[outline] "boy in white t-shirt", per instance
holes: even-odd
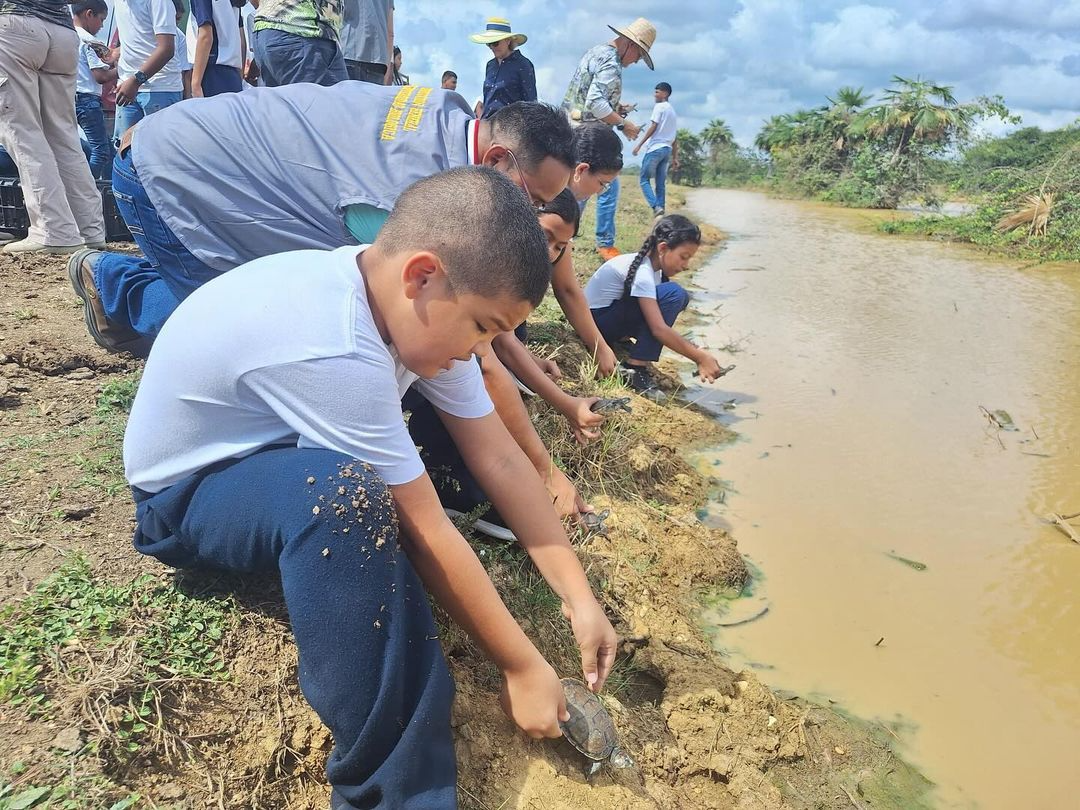
[[[173,57],[177,54],[177,9],[172,0],[116,0],[114,9],[121,46],[121,53],[118,65],[119,81],[116,92],[116,114],[114,136],[117,142],[127,130],[148,115],[181,100],[183,96],[181,61]],[[182,3],[178,12],[183,13]]]
[[[91,172],[96,179],[110,179],[113,153],[112,143],[106,132],[101,102],[102,86],[117,78],[116,59],[105,44],[95,39],[108,15],[108,7],[105,0],[78,0],[71,4],[72,21],[80,41],[77,62],[75,105],[76,117],[90,151],[89,159]]]
[[[644,146],[645,151],[640,170],[639,182],[646,200],[656,216],[663,216],[665,207],[666,176],[669,167],[677,169],[679,164],[677,149],[677,116],[669,100],[672,90],[668,82],[659,82],[654,91],[655,106],[648,126],[633,150],[635,157]],[[651,184],[654,180],[656,188],[654,193]]]
[[[532,467],[492,410],[475,357],[487,356],[492,338],[521,322],[544,295],[550,276],[546,242],[530,204],[509,179],[492,169],[469,166],[422,179],[403,192],[373,245],[286,253],[255,260],[206,283],[185,300],[165,324],[150,353],[124,438],[124,464],[136,503],[135,548],[171,566],[199,566],[231,571],[279,570],[299,654],[299,676],[304,695],[333,733],[335,745],[327,766],[334,808],[375,807],[454,808],[456,776],[450,713],[453,690],[424,589],[474,638],[503,672],[503,707],[515,722],[532,736],[559,737],[559,720],[568,718],[558,677],[509,614],[472,550],[445,515],[402,419],[399,396],[414,381],[434,404],[470,468],[564,604],[582,653],[584,678],[598,691],[610,670],[617,641]]]

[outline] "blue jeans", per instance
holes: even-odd
[[[143,254],[141,257],[118,253],[104,253],[95,267],[95,283],[107,318],[118,325],[128,327],[152,341],[179,303],[201,285],[220,274],[197,259],[179,240],[158,214],[137,175],[129,149],[123,155],[117,154],[113,164],[113,190],[118,210]]]
[[[210,97],[229,92],[240,92],[243,88],[243,84],[240,69],[225,65],[221,65],[216,64],[207,64],[202,81],[201,86],[204,97]]]
[[[90,169],[95,179],[106,180],[110,179],[113,154],[113,145],[105,130],[105,123],[100,96],[88,93],[76,93],[75,102],[76,117],[90,149]]]
[[[337,43],[329,39],[304,37],[274,29],[263,29],[255,32],[254,39],[255,58],[266,86],[271,87],[299,83],[313,83],[328,87],[348,79],[344,58]]]
[[[17,167],[10,155],[4,147],[0,145],[0,177],[15,178],[19,177]]]
[[[616,235],[615,216],[620,187],[619,177],[615,177],[608,189],[597,196],[596,227],[596,247],[613,247]]]
[[[610,345],[628,337],[634,338],[635,344],[629,355],[634,360],[653,362],[659,359],[663,346],[653,335],[645,321],[637,298],[626,296],[605,308],[591,310],[598,329]],[[689,302],[689,295],[678,283],[669,281],[660,283],[656,289],[658,305],[665,323],[672,327]]]
[[[672,151],[670,147],[666,146],[646,153],[642,161],[640,173],[640,185],[644,196],[650,208],[665,208],[665,196],[666,178]],[[655,180],[655,195],[650,185],[650,181]]]
[[[332,450],[272,446],[247,457],[214,464],[154,495],[133,489],[136,507],[135,549],[170,566],[205,568],[236,573],[278,572],[299,655],[298,677],[304,696],[333,734],[335,746],[326,765],[335,808],[455,808],[456,764],[449,714],[454,691],[425,591],[399,542],[391,493],[373,469]],[[364,493],[365,507],[347,508],[355,493]]]
[[[182,100],[182,92],[154,91],[137,92],[135,100],[124,106],[117,106],[114,127],[114,144],[118,146],[120,138],[126,130],[133,126],[147,116]]]

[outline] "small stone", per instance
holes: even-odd
[[[320,507],[317,505],[312,508],[312,514],[317,516],[320,512]]]
[[[839,755],[844,755],[846,754],[846,750],[841,746],[836,746],[834,749],[835,753]]]
[[[386,541],[381,537],[376,540],[375,545],[375,549],[380,549],[384,546]]]
[[[310,476],[306,479],[307,483],[307,484],[312,485],[316,482],[316,478],[314,476]]]
[[[60,507],[60,510],[65,520],[70,520],[74,521],[81,520],[93,514],[95,510],[94,505],[76,505],[68,504]]]
[[[70,380],[85,380],[92,379],[96,376],[95,372],[90,369],[85,367],[76,369],[66,375],[66,378]]]
[[[8,392],[10,384],[6,378],[0,376],[0,398],[4,397]]]
[[[381,622],[377,619],[373,622],[373,626],[376,628],[381,628]]]
[[[780,721],[774,716],[770,715],[768,718],[767,725],[768,728],[773,728]]]
[[[330,550],[328,547],[323,549],[321,553],[323,557],[329,557],[330,555]]]
[[[59,732],[51,742],[50,747],[56,748],[73,753],[79,750],[82,746],[82,737],[80,729],[76,727],[70,727]]]

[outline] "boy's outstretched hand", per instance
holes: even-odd
[[[562,607],[563,613],[570,622],[581,653],[583,678],[587,686],[596,694],[601,690],[611,670],[617,650],[618,639],[614,630],[599,604],[593,599],[589,599],[585,604],[572,606],[564,603]]]
[[[520,671],[507,671],[503,673],[503,682],[500,699],[503,710],[525,733],[534,738],[558,738],[562,733],[558,723],[569,719],[563,688],[557,674],[547,661],[538,656],[536,662]]]

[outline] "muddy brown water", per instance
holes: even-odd
[[[753,596],[706,616],[713,625],[770,610],[754,622],[715,629],[716,644],[739,665],[756,667],[769,685],[831,700],[858,716],[890,725],[904,754],[938,785],[935,797],[941,807],[1080,808],[1080,547],[1043,521],[1047,514],[1080,511],[1080,265],[1025,267],[952,246],[878,235],[870,215],[735,191],[709,190],[691,194],[691,211],[732,235],[726,247],[696,277],[696,307],[707,316],[693,329],[714,347],[735,343],[737,369],[714,388],[693,391],[740,434],[740,440],[705,455],[699,463],[731,487],[708,518],[729,529],[760,573]],[[1018,431],[998,431],[979,408],[1007,410]]]

